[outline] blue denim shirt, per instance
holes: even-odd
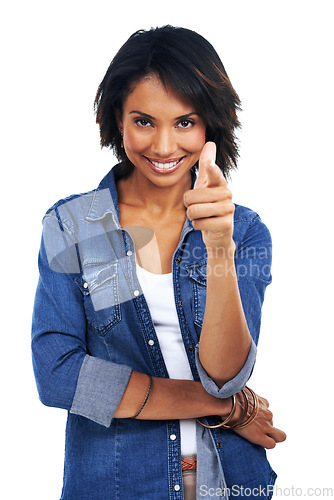
[[[43,233],[39,257],[40,276],[35,299],[32,330],[33,365],[40,398],[45,405],[67,409],[64,479],[61,500],[181,500],[183,496],[179,420],[157,421],[113,418],[133,370],[159,377],[169,377],[166,368],[150,313],[136,274],[135,247],[130,234],[120,226],[115,180],[119,167],[114,167],[105,177],[96,190],[61,200],[48,210],[43,220]],[[175,300],[182,336],[194,380],[200,381],[208,392],[217,397],[226,398],[242,389],[248,381],[254,366],[261,319],[261,308],[266,287],[271,281],[271,242],[270,233],[257,214],[247,208],[236,205],[234,223],[235,258],[240,294],[252,341],[248,357],[241,371],[220,389],[208,376],[198,360],[198,344],[205,310],[207,253],[200,231],[193,228],[192,223],[186,218],[172,264]],[[267,460],[264,448],[253,444],[231,431],[220,429],[209,430],[197,424],[197,498],[214,497],[232,498],[246,492],[248,498],[271,498],[270,487],[277,477]],[[206,423],[216,423],[215,417],[207,417]],[[192,186],[196,177],[192,174]]]

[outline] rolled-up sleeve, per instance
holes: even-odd
[[[86,355],[83,361],[80,371],[73,401],[70,412],[76,414],[86,417],[104,426],[109,427],[112,421],[113,416],[122,397],[132,371],[131,368],[125,365],[119,365],[92,356]]]
[[[272,281],[271,271],[272,253],[272,242],[270,233],[268,229],[256,213],[254,218],[249,224],[249,226],[240,243],[236,245],[235,262],[237,274],[239,291],[244,312],[251,338],[251,346],[246,360],[242,368],[235,377],[227,382],[220,389],[208,375],[201,364],[198,353],[198,343],[195,350],[196,364],[200,379],[207,392],[216,397],[223,398],[229,397],[244,388],[252,374],[256,359],[258,341],[260,332],[262,308],[266,288]]]
[[[252,340],[248,356],[242,368],[237,375],[226,383],[220,388],[215,383],[206,372],[200,362],[198,352],[199,343],[197,344],[195,352],[197,369],[202,383],[207,392],[212,395],[219,398],[227,398],[239,391],[245,386],[252,373],[256,358],[257,347],[253,339]]]
[[[86,340],[86,320],[82,294],[71,274],[66,269],[66,259],[63,254],[61,264],[63,271],[61,273],[58,265],[56,272],[49,264],[45,244],[48,231],[56,231],[57,219],[49,218],[44,226],[39,258],[39,279],[35,299],[32,323],[32,361],[39,397],[43,404],[64,409],[90,419],[99,424],[107,427],[111,424],[114,413],[125,391],[132,371],[131,367],[91,356],[87,353]]]

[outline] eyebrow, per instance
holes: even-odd
[[[154,120],[156,119],[152,116],[148,114],[137,110],[134,110],[129,113],[130,114],[138,114],[143,116],[152,120]],[[190,112],[190,113],[176,117],[175,120],[179,120],[188,118],[193,115],[198,115],[199,117],[198,113],[194,112]]]

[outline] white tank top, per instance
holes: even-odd
[[[193,380],[193,378],[181,334],[175,303],[172,277],[172,273],[164,274],[158,274],[152,273],[144,269],[137,264],[137,275],[151,314],[160,346],[170,379],[178,379]],[[196,454],[196,419],[180,420],[181,444],[181,455],[183,456]]]

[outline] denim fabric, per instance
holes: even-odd
[[[209,394],[219,398],[227,398],[239,391],[245,386],[251,375],[255,363],[257,347],[253,339],[252,340],[250,349],[248,356],[244,365],[240,372],[232,379],[227,382],[220,389],[215,383],[207,374],[200,362],[198,354],[199,345],[197,343],[195,355],[196,364],[200,379],[203,386]]]
[[[158,377],[168,377],[167,371],[149,310],[137,277],[134,244],[130,234],[120,226],[115,180],[119,174],[117,165],[106,176],[96,190],[61,200],[48,210],[43,220],[43,232],[39,257],[40,277],[36,293],[32,329],[32,347],[33,365],[40,398],[45,405],[63,408],[68,411],[66,435],[64,478],[61,500],[181,500],[183,496],[179,425],[178,420],[152,421],[112,418],[134,369]],[[198,358],[198,344],[205,310],[207,253],[200,231],[194,229],[190,221],[186,219],[172,263],[174,291],[181,332],[194,380],[200,380],[208,392],[217,397],[226,398],[244,387],[253,370],[261,320],[261,309],[266,287],[271,281],[271,242],[270,233],[257,214],[248,208],[236,205],[233,237],[236,244],[235,260],[242,303],[252,339],[249,355],[241,371],[220,389],[207,375]],[[209,430],[197,424],[197,498],[214,497],[232,498],[247,490],[247,498],[271,498],[270,490],[265,487],[274,483],[276,476],[267,460],[264,449],[245,440],[232,431],[216,429]],[[215,417],[207,417],[207,423],[215,423]]]

